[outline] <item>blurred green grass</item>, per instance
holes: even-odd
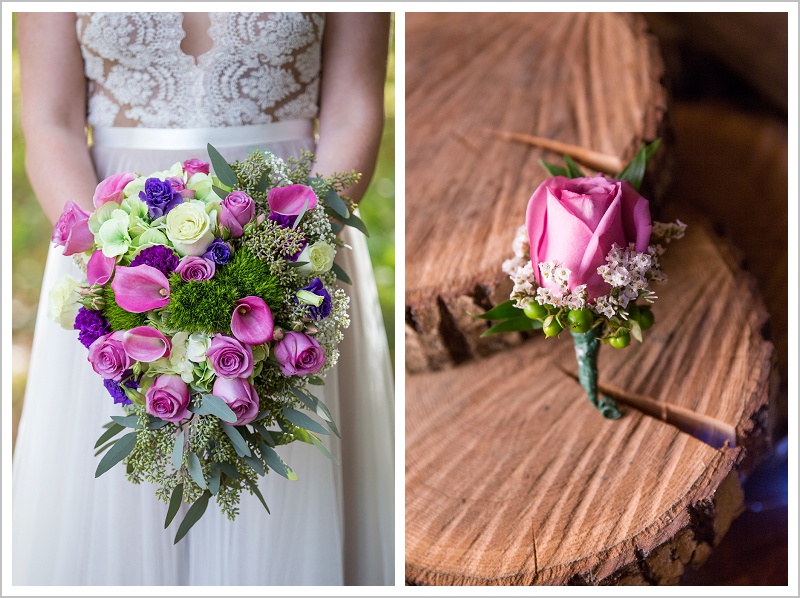
[[[16,41],[16,15],[13,15],[12,66],[12,175],[13,179],[12,224],[12,407],[13,433],[14,439],[22,405],[27,377],[28,360],[36,318],[44,267],[52,229],[33,193],[26,174],[24,162],[24,140],[20,125],[19,62]],[[394,272],[395,262],[394,243],[395,170],[394,91],[394,32],[393,34],[385,92],[386,121],[383,132],[378,162],[372,181],[360,205],[361,216],[370,231],[368,245],[373,264],[388,341],[394,364]]]

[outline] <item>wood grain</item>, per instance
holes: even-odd
[[[600,352],[601,381],[719,422],[735,430],[736,442],[716,449],[702,441],[702,429],[694,437],[655,417],[627,408],[621,421],[606,421],[589,404],[580,386],[556,367],[575,368],[572,341],[565,333],[558,339],[535,338],[515,348],[452,368],[406,376],[406,575],[410,584],[614,584],[677,583],[687,564],[702,563],[741,510],[742,496],[739,480],[769,447],[768,412],[772,346],[761,335],[767,315],[751,278],[732,263],[727,249],[686,206],[679,208],[690,225],[686,238],[672,245],[663,262],[671,282],[660,289],[655,309],[656,322],[644,342],[619,351],[605,345]]]
[[[488,128],[548,137],[628,160],[641,143],[657,137],[666,103],[661,81],[662,66],[653,39],[646,34],[643,19],[623,14],[544,13],[444,14],[407,14],[406,29],[406,312],[407,364],[408,371],[433,370],[483,356],[520,341],[519,335],[481,340],[482,326],[468,315],[484,311],[507,293],[498,289],[505,281],[499,266],[509,255],[514,232],[523,221],[527,199],[545,175],[538,159],[557,160],[553,156],[528,145],[502,140],[486,132]]]

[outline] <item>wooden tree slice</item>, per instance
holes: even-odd
[[[761,334],[768,316],[750,278],[728,259],[728,251],[686,207],[679,210],[690,226],[685,238],[672,244],[662,263],[671,280],[658,290],[654,327],[645,333],[645,342],[620,350],[602,346],[599,360],[600,382],[661,406],[647,414],[624,405],[621,420],[606,421],[588,401],[581,387],[560,369],[576,370],[572,339],[567,333],[556,339],[535,338],[515,348],[445,370],[406,375],[406,575],[409,584],[617,584],[676,583],[687,565],[702,562],[742,508],[740,478],[769,447],[768,412],[772,346]],[[728,430],[733,442],[706,444],[721,430]],[[660,419],[678,412],[682,417],[671,418],[682,430]]]
[[[509,288],[499,265],[508,257],[516,228],[523,223],[527,199],[546,174],[538,160],[559,161],[558,157],[521,143],[499,139],[486,131],[502,130],[548,137],[628,160],[642,142],[656,138],[665,108],[665,94],[660,82],[663,70],[654,39],[646,34],[643,19],[623,14],[542,13],[446,14],[407,14],[406,29],[406,339],[407,371],[432,370],[488,354],[521,341],[519,334],[481,340],[485,326],[469,317],[506,298]]]

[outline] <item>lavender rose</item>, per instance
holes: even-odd
[[[237,417],[236,423],[232,424],[237,426],[246,424],[252,421],[258,416],[259,408],[259,398],[253,386],[245,378],[235,378],[231,379],[218,377],[214,383],[212,391],[213,395],[222,399],[231,409]]]
[[[298,332],[290,331],[285,333],[283,339],[275,345],[274,354],[279,363],[279,367],[285,376],[301,376],[316,373],[321,369],[325,362],[325,355],[319,343],[313,338]]]
[[[88,359],[96,373],[105,379],[120,380],[124,372],[132,365],[132,361],[124,350],[122,342],[124,331],[117,331],[97,338],[89,348]]]
[[[94,235],[90,232],[88,221],[90,215],[71,199],[65,207],[54,227],[51,239],[55,244],[64,247],[64,255],[68,256],[87,251],[92,248],[94,241]]]
[[[253,200],[249,195],[242,191],[233,191],[221,202],[221,211],[219,216],[219,220],[222,226],[226,227],[230,232],[231,237],[236,238],[243,236],[243,227],[252,221],[255,216],[255,204]]]
[[[180,275],[183,281],[188,282],[193,280],[198,281],[210,280],[214,276],[216,268],[214,262],[209,260],[204,257],[194,256],[185,256],[180,262],[176,270]]]
[[[212,368],[217,375],[223,378],[246,378],[253,374],[254,359],[251,347],[240,342],[234,338],[218,334],[212,339],[210,347],[206,353]]]
[[[210,164],[206,162],[203,162],[197,159],[190,159],[183,162],[183,168],[188,178],[199,172],[208,175],[210,171]]]
[[[149,205],[149,214],[151,218],[157,218],[166,214],[176,206],[183,203],[183,198],[179,192],[173,189],[172,183],[168,180],[164,181],[154,177],[146,179],[144,191],[140,191],[139,196],[140,200]]]
[[[190,400],[189,388],[179,375],[169,374],[159,375],[145,394],[146,413],[153,415],[167,421],[174,422],[180,421],[186,417]]]

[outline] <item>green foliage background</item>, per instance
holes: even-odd
[[[16,22],[14,18],[14,31],[12,63],[13,151],[12,264],[12,380],[14,437],[21,410],[27,377],[28,361],[35,323],[45,261],[52,229],[32,192],[24,166],[24,140],[20,126],[19,62],[16,41]],[[395,178],[394,81],[394,37],[393,33],[385,92],[386,122],[384,128],[377,167],[369,188],[360,205],[361,216],[370,231],[368,244],[373,264],[390,349],[394,360],[394,287],[395,241],[394,234]]]

